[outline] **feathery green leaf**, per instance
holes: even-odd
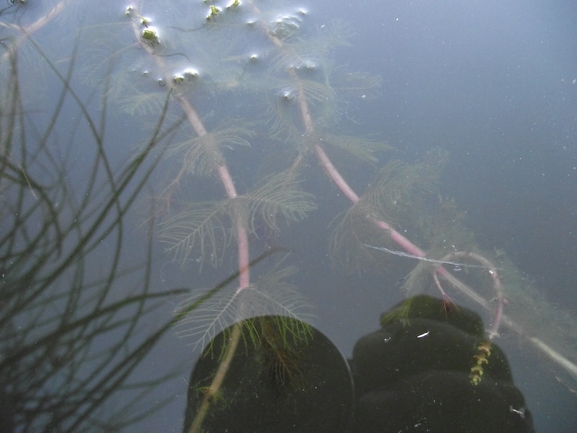
[[[237,198],[235,202],[240,203],[243,210],[239,214],[246,222],[246,226],[255,234],[258,221],[263,221],[271,230],[276,231],[280,230],[280,222],[287,223],[302,220],[308,212],[316,209],[313,195],[303,191],[299,188],[299,182],[293,178],[286,171],[268,177],[258,188],[248,194]]]
[[[178,325],[182,329],[177,332],[177,336],[192,339],[194,345],[204,347],[220,332],[235,323],[259,316],[273,315],[306,321],[310,321],[313,317],[310,311],[310,305],[294,286],[282,281],[296,272],[294,267],[289,267],[264,275],[255,283],[241,290],[233,286],[220,292],[207,300],[196,309],[182,318]],[[195,293],[188,298],[182,301],[176,310],[176,314],[185,309],[203,293]],[[303,329],[294,328],[300,322],[292,321],[285,321],[292,326],[282,332],[290,333],[303,339]],[[253,344],[258,344],[259,332],[247,327],[248,334],[244,337],[253,340]]]
[[[189,260],[194,248],[198,248],[200,256],[197,261],[202,264],[207,258],[213,266],[217,266],[224,251],[230,240],[230,220],[227,208],[228,201],[191,204],[180,213],[161,222],[159,235],[160,239],[168,245],[167,252],[172,253],[184,265]]]

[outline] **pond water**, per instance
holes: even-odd
[[[189,383],[199,356],[215,336],[236,322],[258,316],[288,316],[292,319],[253,329],[247,324],[239,341],[271,345],[262,353],[243,352],[252,361],[279,357],[268,370],[277,386],[288,380],[278,345],[307,334],[307,326],[291,328],[295,318],[313,326],[323,346],[335,345],[331,357],[352,359],[355,344],[380,328],[380,315],[409,297],[423,293],[441,299],[444,315],[470,309],[483,319],[487,341],[500,347],[526,403],[504,409],[515,416],[531,410],[535,431],[572,432],[577,424],[577,246],[577,10],[570,1],[417,1],[309,2],[260,0],[218,1],[7,0],[0,8],[0,198],[1,301],[0,306],[0,432],[57,431],[182,431],[191,391],[209,406],[228,399],[210,374],[227,356],[208,366],[207,386]],[[483,350],[472,343],[465,374]],[[239,391],[229,401],[242,401],[242,377],[236,378]],[[277,331],[286,325],[292,338],[279,338]],[[422,361],[436,351],[430,348],[416,357]],[[458,354],[439,352],[452,361]],[[412,329],[407,315],[399,319]]]

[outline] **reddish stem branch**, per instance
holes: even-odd
[[[496,267],[486,258],[479,254],[473,252],[457,251],[448,254],[441,259],[443,261],[450,261],[472,259],[476,261],[486,268],[492,279],[493,283],[493,287],[496,293],[497,307],[494,319],[490,329],[488,331],[488,336],[490,340],[499,335],[498,330],[502,319],[505,300],[500,279],[498,275]],[[445,276],[448,273],[445,269]]]
[[[5,61],[11,53],[16,51],[25,40],[35,32],[43,27],[60,14],[69,0],[61,0],[55,7],[34,22],[25,27],[22,27],[18,25],[4,23],[0,22],[0,27],[11,28],[22,31],[23,35],[17,38],[11,45],[10,49],[0,58],[0,62]]]
[[[358,203],[359,197],[342,176],[333,164],[321,145],[314,143],[314,152],[320,164],[329,177],[345,195],[350,200],[354,203]],[[495,268],[486,258],[474,253],[466,253],[451,253],[458,257],[469,257],[480,262],[488,268],[494,282],[494,286],[497,293],[498,304],[492,326],[488,333],[490,339],[495,338],[502,316],[504,301],[500,281]],[[407,252],[418,257],[425,257],[426,253],[420,248],[393,228],[390,224],[373,216],[367,215],[379,227],[389,232],[391,239]],[[309,107],[303,90],[301,86],[298,87],[298,98],[302,121],[307,135],[312,136],[314,132],[314,126]],[[440,265],[434,271],[439,274],[452,283],[457,288],[462,289],[465,285]],[[283,47],[282,43],[275,37],[269,35],[277,47]],[[289,74],[295,79],[298,85],[298,77],[296,73],[293,69],[289,69]],[[442,295],[446,295],[439,284]]]
[[[242,223],[239,215],[231,215],[236,228],[238,251],[239,283],[239,291],[249,286],[250,282],[249,261],[249,246],[247,229]],[[128,13],[132,21],[133,30],[137,39],[150,56],[153,58],[159,68],[165,72],[165,79],[168,84],[174,82],[168,71],[162,58],[155,54],[153,46],[143,41],[140,33],[140,29],[137,22],[140,15],[136,9],[132,8]],[[182,95],[172,94],[179,103],[193,129],[199,137],[206,137],[208,133],[201,119],[193,105]],[[217,159],[222,162],[217,166],[218,175],[228,198],[233,199],[238,196],[234,183],[227,166],[224,158],[219,149],[215,146],[213,151],[218,152]],[[182,169],[177,178],[178,183],[183,172]]]

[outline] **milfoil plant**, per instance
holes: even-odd
[[[259,346],[275,340],[277,371],[294,364],[280,356],[294,339],[311,345],[310,310],[304,296],[290,282],[295,269],[282,266],[282,259],[256,277],[250,261],[262,253],[262,242],[312,214],[319,202],[305,185],[321,169],[338,194],[344,195],[351,203],[336,220],[334,233],[327,244],[334,262],[352,270],[386,266],[391,257],[402,257],[416,264],[402,286],[410,296],[434,286],[442,298],[447,312],[452,308],[451,290],[463,294],[493,316],[486,336],[471,355],[471,385],[481,382],[483,365],[490,361],[490,346],[503,325],[518,333],[575,378],[577,369],[571,359],[531,333],[550,316],[551,308],[522,280],[502,252],[481,251],[462,223],[463,218],[452,201],[441,196],[437,178],[448,158],[443,150],[433,149],[420,163],[411,164],[388,157],[392,149],[382,141],[349,133],[344,107],[348,101],[373,96],[380,79],[334,63],[335,49],[348,44],[350,29],[339,21],[313,28],[306,10],[266,1],[236,1],[224,2],[200,1],[180,7],[170,2],[141,2],[125,5],[114,23],[82,26],[80,33],[89,48],[84,55],[83,83],[94,86],[106,84],[106,94],[118,110],[130,114],[142,130],[153,130],[160,115],[173,126],[157,139],[172,173],[168,180],[155,182],[150,202],[153,209],[148,219],[166,250],[183,268],[203,270],[206,264],[222,269],[223,263],[236,262],[237,283],[216,292],[193,286],[193,293],[177,307],[178,334],[208,348],[218,332],[225,331],[227,343],[218,350],[219,367],[206,385],[197,387],[202,398],[188,430],[201,432],[203,420],[222,395],[221,388],[232,360],[242,344]],[[375,170],[376,176],[365,191],[354,191],[342,168],[352,163]],[[455,269],[467,269],[466,279],[456,277]],[[530,307],[540,312],[528,318],[522,312]],[[270,257],[285,256],[279,248]],[[264,321],[256,319],[265,315],[274,319]],[[402,233],[411,232],[411,240]]]

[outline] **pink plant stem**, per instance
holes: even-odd
[[[359,200],[358,196],[348,185],[334,166],[320,145],[315,145],[314,149],[318,159],[328,175],[350,200],[355,203]],[[489,302],[479,295],[471,288],[441,266],[435,270],[464,294],[487,310],[491,309]],[[577,366],[538,338],[533,337],[529,339],[533,345],[563,367],[577,379]],[[375,223],[383,229],[389,231],[392,240],[409,253],[419,257],[425,257],[425,252],[392,228],[388,223],[372,218]],[[496,323],[502,322],[516,333],[523,334],[522,328],[502,313],[504,300],[500,300],[494,322],[490,332],[496,332]],[[307,103],[303,93],[299,91],[299,106],[307,134],[312,136],[314,129]],[[283,50],[287,49],[279,39],[269,33],[264,25],[267,36],[276,47]],[[246,0],[256,14],[261,14],[259,9],[252,0]],[[298,82],[296,74],[293,70],[288,71]]]
[[[240,291],[249,286],[250,282],[249,261],[249,249],[248,234],[246,228],[242,223],[238,215],[232,215],[233,222],[236,226],[238,253],[239,279],[239,288],[236,290]],[[201,119],[193,105],[182,95],[172,94],[182,108],[191,126],[199,137],[204,137],[209,134],[203,124]],[[221,162],[217,167],[218,175],[229,199],[237,198],[238,196],[234,183],[224,159],[219,150],[215,146],[214,151],[219,153],[218,158]],[[143,42],[141,38],[139,28],[137,24],[138,11],[134,8],[131,14],[132,26],[137,40],[141,41],[141,45],[154,60],[161,70],[167,71],[163,59],[155,54],[153,47]],[[167,83],[172,83],[172,78],[168,72],[165,73],[165,79]],[[177,178],[178,180],[183,173],[182,169]]]
[[[327,174],[350,201],[354,203],[358,203],[359,197],[349,185],[334,166],[321,145],[315,143],[314,148],[315,154],[320,164]],[[405,237],[396,231],[388,224],[388,223],[370,217],[377,225],[390,233],[391,239],[408,252],[414,255],[421,257],[425,257],[425,252]],[[301,86],[298,90],[299,97],[298,99],[301,116],[307,135],[312,136],[314,132],[314,126],[306,98]],[[298,78],[294,70],[290,68],[289,73],[298,82]]]
[[[242,327],[241,322],[235,322],[229,341],[225,356],[219,364],[218,369],[198,410],[189,429],[189,433],[196,433],[200,431],[202,423],[208,413],[212,402],[216,397],[229,369],[242,334]],[[238,250],[239,284],[237,293],[249,286],[250,282],[249,249],[248,233],[239,215],[234,213],[231,217],[236,225],[237,246]],[[238,197],[235,185],[224,159],[216,147],[214,152],[219,152],[218,158],[221,162],[217,167],[218,175],[229,199],[233,199]],[[176,96],[191,125],[199,137],[207,136],[208,134],[194,107],[182,96]]]
[[[9,50],[0,58],[0,62],[4,61],[12,54],[14,54],[21,44],[35,32],[43,27],[59,15],[66,5],[67,0],[61,0],[55,7],[34,22],[25,27],[22,27],[18,25],[4,23],[0,22],[0,27],[13,28],[22,31],[23,35],[16,39],[12,44]]]
[[[504,302],[504,298],[500,281],[495,266],[488,260],[479,254],[467,252],[458,252],[450,254],[441,260],[448,261],[452,258],[471,258],[481,263],[488,269],[493,281],[494,288],[497,293],[497,308],[492,325],[488,332],[489,339],[492,339],[498,335],[498,329],[502,318]],[[314,147],[315,153],[321,165],[328,175],[342,192],[355,204],[359,199],[358,196],[343,178],[331,162],[329,157],[321,146],[317,144]],[[403,249],[407,252],[418,257],[425,257],[426,253],[420,248],[404,236],[390,226],[387,222],[379,220],[369,215],[376,225],[389,232],[391,239]],[[451,274],[441,265],[435,269],[435,273],[439,274],[449,281],[458,288],[462,289],[467,286]],[[446,296],[441,287],[439,286],[441,293]]]
[[[246,228],[242,223],[237,214],[235,219],[237,239],[238,255],[239,277],[239,287],[236,291],[240,291],[249,286],[250,282],[249,255],[249,249],[248,234]],[[179,102],[188,119],[198,136],[202,137],[208,134],[197,112],[184,96],[175,96]],[[228,198],[233,199],[238,197],[234,183],[223,157],[219,158],[223,162],[218,166],[217,171]]]
[[[414,244],[408,239],[395,230],[387,223],[383,221],[378,220],[372,216],[371,218],[375,224],[385,230],[389,232],[391,239],[407,252],[413,255],[420,257],[425,257],[426,253],[416,245]],[[443,270],[445,268],[439,267]]]
[[[319,145],[314,145],[314,151],[320,164],[328,175],[345,195],[348,198],[355,204],[359,199],[358,195],[356,194],[348,184],[342,177],[339,172],[334,166],[325,152],[323,148]]]
[[[496,269],[486,258],[474,253],[466,253],[451,253],[456,255],[456,257],[464,257],[464,254],[471,258],[480,262],[488,268],[493,279],[494,287],[497,293],[497,298],[498,302],[497,307],[492,325],[488,332],[489,340],[498,335],[498,329],[502,318],[504,299],[500,282]],[[354,203],[359,202],[359,197],[349,185],[334,166],[325,151],[319,144],[314,144],[314,151],[320,164],[326,173],[349,200]],[[370,215],[367,216],[378,226],[384,230],[388,231],[392,240],[408,253],[418,257],[425,257],[426,253],[420,248],[404,236],[394,229],[386,222],[378,219]],[[314,126],[306,98],[302,90],[299,86],[299,105],[301,116],[307,135],[312,136],[314,132]],[[440,264],[434,271],[449,281],[456,287],[468,293],[474,294],[480,298],[476,293],[458,279],[451,274]],[[289,72],[298,82],[298,77],[292,68]],[[446,295],[442,288],[439,283],[439,288],[444,297]]]
[[[240,219],[236,214],[236,225],[239,267],[239,287],[237,291],[240,291],[249,286],[250,282],[249,249],[248,234],[246,228],[242,223],[241,217]],[[218,167],[218,172],[222,183],[229,198],[236,198],[237,194],[235,186],[226,164],[223,164]]]
[[[330,159],[322,147],[317,144],[314,148],[315,153],[321,165],[327,174],[344,194],[348,198],[354,203],[358,202],[359,197],[352,189],[340,174],[340,172],[335,168]],[[379,220],[373,217],[369,216],[376,225],[389,232],[391,239],[409,253],[419,257],[425,257],[426,253],[408,239],[392,228],[388,223]],[[307,115],[302,117],[308,117],[308,109],[307,111]],[[306,99],[303,103],[306,104]]]
[[[494,319],[490,329],[488,331],[488,336],[490,340],[498,336],[498,330],[502,319],[505,300],[501,283],[496,267],[486,258],[479,254],[473,252],[457,251],[448,254],[441,259],[443,261],[450,261],[468,259],[472,259],[483,265],[488,270],[493,282],[493,287],[496,293],[497,307]]]

